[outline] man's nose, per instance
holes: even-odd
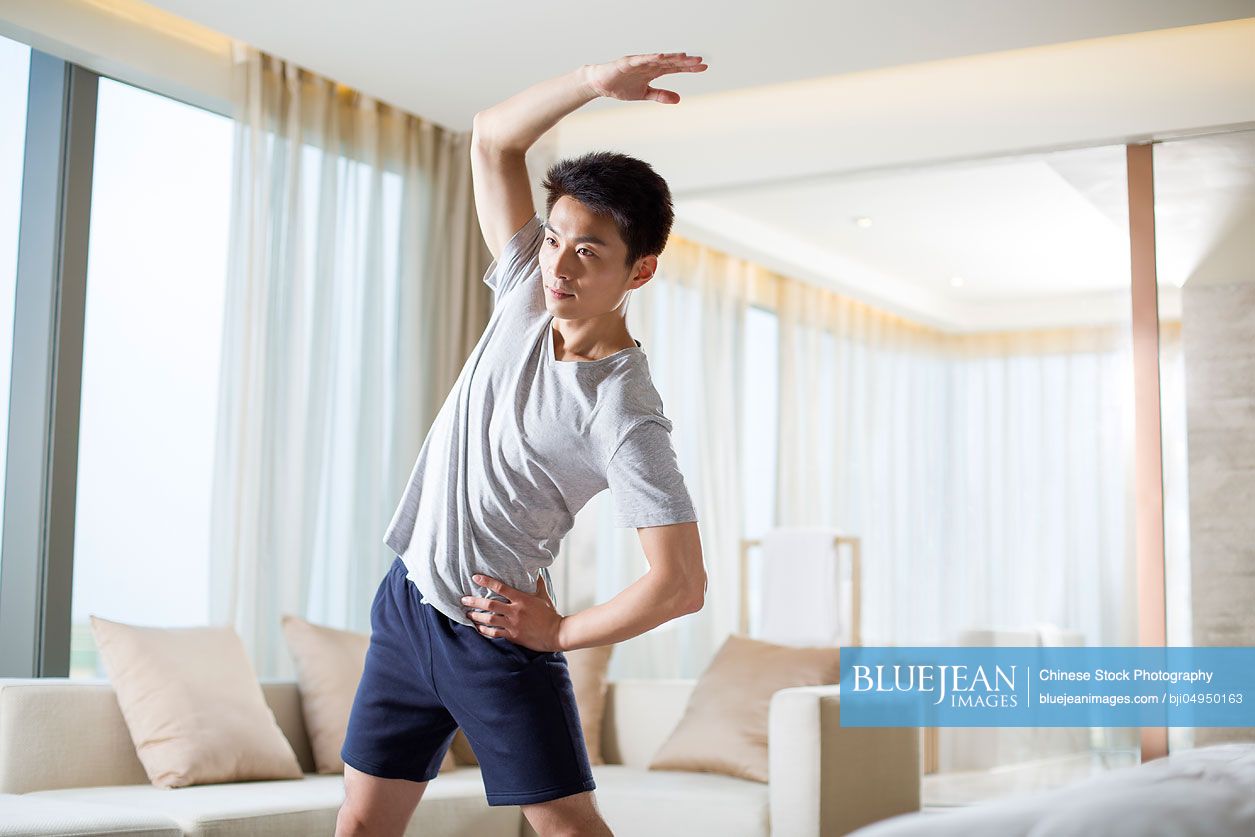
[[[573,255],[569,258],[564,254],[560,254],[554,265],[554,277],[565,280],[572,274],[571,267],[572,263],[571,259],[578,258]]]

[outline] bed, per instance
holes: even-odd
[[[1015,796],[942,813],[921,812],[896,816],[851,833],[859,837],[1093,837],[1135,835],[1148,837],[1250,837],[1255,834],[1255,742],[1231,742],[1181,751],[1130,768],[1123,768],[1054,789]]]

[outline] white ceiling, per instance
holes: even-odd
[[[1255,16],[1255,0],[896,0],[778,0],[773,3],[718,0],[637,0],[629,6],[558,0],[542,3],[477,0],[429,5],[385,0],[147,0],[157,6],[302,65],[447,126],[467,130],[475,112],[513,94],[519,87],[588,63],[603,62],[627,53],[685,51],[705,57],[712,68],[699,76],[668,76],[679,93],[704,94],[970,55]],[[598,101],[586,108],[614,107],[614,102]]]
[[[717,197],[684,200],[682,210],[691,230],[719,230],[727,248],[774,253],[772,268],[795,275],[803,264],[837,288],[942,327],[975,330],[1128,321],[1130,268],[1125,146],[1113,145],[885,172],[857,173],[794,183],[719,191]],[[1255,264],[1255,134],[1254,130],[1156,143],[1154,147],[1157,265],[1164,317],[1179,317],[1179,289],[1188,281],[1255,281],[1250,265]]]
[[[942,159],[928,166],[882,166],[874,171],[849,171],[886,143],[872,137],[869,155],[840,145],[843,132],[807,129],[814,107],[853,106],[853,96],[818,97],[816,84],[837,79],[872,84],[908,65],[938,86],[905,103],[867,90],[861,120],[890,124],[927,108],[954,111],[945,94],[977,108],[992,90],[1015,100],[1018,80],[991,63],[967,62],[969,75],[959,86],[956,59],[1218,21],[1255,17],[1255,0],[904,0],[884,2],[637,2],[629,12],[582,3],[460,3],[423,6],[386,0],[360,0],[353,4],[288,0],[148,0],[159,7],[266,50],[457,130],[467,130],[473,114],[530,84],[580,65],[634,52],[683,50],[703,56],[710,69],[699,75],[669,75],[657,83],[679,92],[685,101],[677,107],[598,100],[560,125],[563,154],[589,144],[629,151],[655,163],[676,191],[677,232],[762,262],[770,268],[835,287],[943,327],[962,329],[1026,327],[1127,318],[1128,254],[1123,129],[1103,124],[1103,106],[1068,114],[1067,131],[1046,135],[1066,120],[1049,117],[1033,135],[1055,149],[1096,135],[1117,139],[1074,150],[1009,155],[944,153],[944,125],[932,137],[903,122],[894,139],[919,151],[928,142]],[[1161,284],[1175,289],[1249,212],[1255,162],[1255,132],[1156,146]],[[1073,77],[1036,67],[1028,79],[1055,78],[1054,99],[1106,83],[1105,73],[1078,66]],[[822,140],[806,166],[786,145],[810,133]],[[1170,125],[1144,121],[1148,129],[1213,124],[1212,112],[1199,112]],[[754,153],[735,141],[755,132],[777,148]],[[1068,54],[1038,50],[1023,54],[1067,61]],[[788,82],[794,99],[773,92]],[[1120,92],[1132,114],[1139,102]],[[1007,123],[1024,121],[1003,107]],[[871,227],[856,226],[857,217],[871,217]]]

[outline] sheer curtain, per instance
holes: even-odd
[[[641,340],[674,430],[673,439],[697,506],[709,583],[707,608],[616,646],[611,677],[692,677],[700,673],[724,638],[736,629],[738,544],[749,511],[742,500],[748,482],[774,481],[775,524],[832,526],[863,538],[865,643],[950,643],[963,628],[1023,626],[1045,621],[1082,632],[1087,644],[1136,644],[1136,605],[1131,525],[1132,407],[1130,341],[1127,325],[956,335],[934,329],[673,236],[654,281],[633,295],[628,328]],[[567,613],[607,600],[647,569],[635,531],[612,527],[607,492],[584,509],[565,544],[561,568]],[[748,379],[746,344],[746,313],[752,306],[772,312],[777,328],[778,382]],[[743,438],[743,416],[754,410],[775,412],[776,435],[760,442]],[[742,454],[747,443],[776,446],[774,473],[756,473]],[[1181,458],[1182,435],[1164,428],[1167,465]],[[1179,351],[1173,324],[1165,324],[1165,369]]]
[[[785,281],[780,292],[780,446],[777,518],[784,525],[831,525],[863,539],[864,640],[868,645],[949,643],[968,627],[1028,627],[1043,621],[1082,632],[1087,644],[1136,644],[1136,592],[1131,535],[1132,409],[1130,343],[1127,329],[1115,326],[1012,333],[952,334],[924,327],[820,289]]]
[[[393,557],[381,540],[425,433],[488,319],[491,301],[481,279],[491,259],[478,232],[469,172],[469,135],[453,133],[243,44],[235,47],[235,154],[228,284],[225,306],[211,535],[211,620],[236,626],[261,676],[292,676],[279,618],[288,612],[327,624],[367,631],[373,592]]]

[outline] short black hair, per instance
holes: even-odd
[[[674,219],[671,193],[666,182],[648,163],[622,153],[607,151],[594,151],[556,162],[549,168],[542,183],[547,192],[546,209],[547,217],[559,198],[565,195],[577,200],[594,213],[612,219],[627,247],[625,264],[629,266],[643,256],[660,254],[666,245]]]

